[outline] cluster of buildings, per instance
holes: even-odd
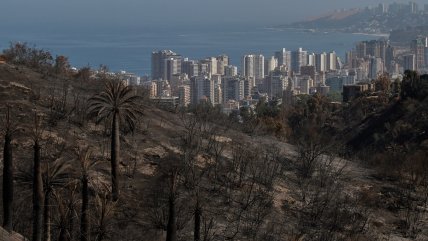
[[[411,1],[407,3],[401,3],[397,2],[389,4],[385,3],[380,3],[377,7],[373,7],[369,9],[373,11],[376,13],[381,14],[391,13],[394,14],[428,14],[428,4],[425,4],[421,7],[418,3]]]
[[[275,52],[273,56],[267,57],[261,54],[248,54],[241,57],[241,67],[231,65],[228,55],[221,55],[198,60],[190,60],[170,50],[165,50],[153,52],[151,61],[152,67],[151,80],[142,82],[150,91],[150,95],[153,100],[166,105],[186,107],[206,102],[215,105],[221,105],[226,112],[238,109],[242,106],[253,106],[262,98],[267,101],[275,99],[286,103],[291,99],[288,95],[311,94],[318,93],[326,95],[330,92],[343,92],[344,86],[352,89],[351,93],[360,90],[364,90],[368,87],[361,87],[361,83],[366,83],[387,72],[394,79],[400,77],[405,70],[428,71],[428,37],[414,39],[406,51],[399,51],[386,40],[382,39],[378,40],[364,41],[357,43],[354,49],[346,53],[345,60],[340,59],[335,52],[312,53],[301,48],[291,51],[284,48]],[[129,82],[136,83],[140,81],[131,76],[127,76]]]
[[[373,86],[365,84],[381,75],[387,73],[393,79],[400,78],[405,70],[414,70],[424,73],[428,73],[428,37],[419,37],[410,43],[405,49],[392,46],[388,40],[383,39],[358,42],[351,51],[347,52],[343,61],[334,51],[328,52],[314,53],[301,48],[294,50],[281,49],[268,58],[261,54],[247,54],[241,57],[240,67],[231,64],[229,57],[225,54],[198,60],[192,60],[170,50],[154,51],[151,56],[151,77],[141,78],[133,74],[122,72],[118,73],[119,77],[131,85],[143,85],[149,89],[151,100],[170,107],[184,107],[195,106],[201,103],[208,103],[221,106],[226,114],[239,109],[243,106],[254,107],[261,100],[269,101],[274,99],[277,103],[290,104],[296,95],[320,93],[325,96],[331,92],[343,93],[343,100],[347,101],[360,92],[370,90]]]
[[[231,64],[227,55],[206,58],[201,60],[190,60],[170,50],[157,51],[152,53],[152,66],[151,81],[143,82],[150,90],[150,95],[153,100],[164,104],[168,103],[185,107],[203,102],[208,102],[214,105],[221,105],[226,112],[245,106],[253,106],[262,98],[266,100],[276,99],[282,101],[286,89],[289,88],[291,94],[308,94],[319,92],[328,94],[330,87],[326,85],[326,79],[343,77],[343,65],[335,52],[314,54],[300,48],[293,51],[283,49],[276,52],[271,56],[266,58],[260,54],[249,54],[242,56],[240,68]]]

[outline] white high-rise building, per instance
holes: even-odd
[[[265,72],[264,75],[266,76],[270,74],[270,72],[274,71],[277,66],[278,66],[278,62],[276,58],[274,56],[270,56],[272,57],[265,59],[265,64],[264,68]]]
[[[277,66],[287,66],[289,69],[291,65],[291,51],[287,51],[284,47],[282,50],[275,52],[275,57],[277,60],[278,61]]]
[[[327,70],[327,55],[324,51],[324,53],[316,54],[315,59],[315,63],[317,73],[318,72],[326,72]]]
[[[261,55],[254,55],[254,78],[257,80],[259,80],[264,78],[264,60],[265,60],[263,55],[259,54]]]
[[[228,66],[229,64],[229,57],[226,55],[221,55],[216,58],[217,60],[217,73],[221,75],[224,75],[225,66]]]
[[[337,56],[335,52],[334,51],[327,54],[327,70],[332,71],[336,70],[337,68]]]
[[[315,54],[313,53],[309,54],[308,53],[308,58],[307,58],[308,60],[307,65],[310,66],[315,66],[316,61],[315,58]]]
[[[259,79],[263,79],[264,77],[264,56],[262,55],[256,55],[250,54],[252,55],[244,55],[242,59],[241,66],[241,71],[242,76],[247,77],[253,77],[258,80]]]
[[[254,77],[254,55],[245,55],[242,57],[241,66],[241,75],[247,77]]]

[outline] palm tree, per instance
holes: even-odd
[[[10,106],[7,106],[6,117],[4,139],[5,137],[3,159],[4,159],[3,178],[3,227],[10,232],[13,230],[12,209],[13,205],[14,189],[14,181],[13,183],[14,175],[13,163],[12,152],[12,145],[11,145],[13,133],[14,133],[15,129],[11,122],[10,117]]]
[[[35,112],[35,125],[33,131],[33,141],[34,157],[33,176],[32,174],[33,180],[33,220],[32,241],[42,241],[42,235],[43,223],[42,225],[43,217],[43,203],[44,199],[43,184],[41,162],[40,153],[41,149],[40,142],[41,137],[40,122],[39,116]]]
[[[33,185],[33,192],[38,192],[35,200],[40,207],[36,206],[34,207],[37,212],[37,222],[42,222],[43,229],[37,230],[39,231],[43,230],[42,234],[37,234],[37,236],[41,236],[43,234],[43,240],[48,241],[52,240],[51,233],[52,222],[51,221],[51,214],[53,205],[51,201],[56,194],[56,191],[64,188],[68,183],[69,185],[71,179],[70,175],[71,165],[58,157],[53,160],[42,162],[40,153],[41,147],[37,138],[34,145],[35,155],[34,167],[33,170],[20,170],[16,178],[18,182],[29,186]],[[41,189],[40,186],[39,179],[41,179]],[[42,214],[42,218],[38,217]]]
[[[90,170],[99,162],[91,160],[91,155],[92,153],[88,147],[83,149],[79,148],[77,151],[78,160],[80,164],[81,189],[81,197],[82,201],[81,212],[80,238],[80,241],[90,241],[90,230],[89,209],[89,194],[90,174]]]
[[[103,120],[107,120],[111,121],[111,167],[112,189],[112,200],[117,202],[119,195],[119,173],[118,173],[120,154],[120,124],[127,124],[132,131],[135,126],[136,119],[141,112],[137,104],[138,96],[134,94],[133,89],[126,85],[123,81],[113,80],[109,80],[105,85],[105,89],[100,94],[96,95],[90,99],[89,112],[97,115],[97,123]]]
[[[95,196],[94,219],[94,241],[103,241],[108,237],[110,232],[113,225],[112,220],[116,211],[116,203],[112,202],[108,199],[106,194],[101,191],[101,193],[97,193]]]
[[[42,176],[44,183],[44,219],[43,217],[44,222],[43,227],[44,225],[44,241],[50,241],[51,239],[51,199],[56,189],[60,189],[64,187],[70,180],[70,173],[69,171],[71,167],[69,164],[61,159],[59,159],[50,163],[50,162],[45,163],[43,170],[43,174]]]

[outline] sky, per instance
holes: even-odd
[[[95,28],[133,26],[163,26],[167,27],[179,25],[183,26],[241,24],[267,25],[284,24],[314,16],[317,16],[335,9],[361,7],[372,5],[376,5],[381,2],[387,3],[394,1],[386,0],[381,1],[377,0],[0,0],[0,27],[7,28],[23,27],[36,29],[70,27]],[[427,0],[414,0],[422,5]],[[407,1],[397,0],[396,2],[409,2]]]

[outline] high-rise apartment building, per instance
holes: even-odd
[[[327,54],[327,70],[329,71],[333,71],[337,69],[337,56],[335,52],[333,51]]]
[[[206,73],[207,74],[217,74],[218,68],[217,69],[217,64],[218,62],[216,57],[209,57],[205,59],[198,61],[202,64],[205,64],[207,66]],[[202,72],[199,73],[202,74]]]
[[[307,66],[315,66],[316,62],[316,60],[315,53],[310,53],[312,54],[308,54],[307,61]]]
[[[214,82],[214,81],[210,79],[207,75],[201,75],[203,76],[198,76],[192,77],[190,83],[191,83],[190,88],[191,103],[192,105],[196,105],[200,103],[201,101],[205,101],[211,103],[215,103]]]
[[[164,68],[164,72],[162,76],[162,79],[167,80],[171,80],[173,75],[182,73],[181,72],[181,58],[170,57],[170,58],[165,59]]]
[[[238,75],[238,71],[236,66],[230,65],[226,66],[224,68],[224,76],[236,76]]]
[[[367,55],[367,43],[365,41],[357,43],[356,48],[356,57],[359,58],[365,58]]]
[[[258,80],[259,79],[263,79],[264,77],[264,56],[262,55],[256,55],[250,54],[252,55],[244,55],[242,59],[241,66],[242,75],[245,77],[252,77]]]
[[[242,57],[241,64],[241,75],[247,77],[254,77],[254,55],[245,55]]]
[[[224,102],[226,102],[230,100],[234,100],[239,101],[244,99],[244,90],[244,79],[237,77],[224,77],[222,78],[223,92],[223,98]]]
[[[264,77],[265,72],[264,69],[265,60],[263,55],[259,54],[260,55],[254,55],[254,78],[257,80],[263,79]]]
[[[327,71],[327,55],[324,51],[324,53],[316,54],[315,58],[315,62],[316,70],[318,73]]]
[[[411,44],[411,49],[413,55],[414,53],[416,60],[416,70],[418,70],[422,69],[425,65],[425,46],[426,44],[423,38],[419,38],[417,39],[412,41]]]
[[[415,2],[409,2],[409,13],[414,14],[418,13],[418,4]]]
[[[152,52],[151,61],[151,78],[154,79],[167,79],[167,75],[177,74],[181,73],[181,67],[182,57],[176,53],[170,50],[163,50],[156,52]]]
[[[182,63],[182,73],[184,73],[188,75],[188,77],[198,76],[199,74],[199,69],[198,64],[196,61],[192,60],[185,59]]]
[[[290,67],[291,63],[291,52],[286,50],[284,47],[282,50],[278,51],[276,51],[274,55],[277,60],[278,61],[277,66],[285,66]]]
[[[265,64],[264,69],[265,73],[264,74],[265,76],[269,75],[272,71],[274,71],[277,66],[278,66],[277,62],[278,62],[276,58],[273,56],[269,58],[266,58],[265,60]]]
[[[179,105],[182,107],[187,107],[191,102],[190,86],[188,85],[182,85],[178,87],[178,89]]]
[[[283,98],[283,93],[285,89],[286,89],[288,84],[288,80],[287,76],[282,75],[280,72],[273,72],[272,74],[267,77],[266,76],[265,84],[265,88],[268,94],[269,98]]]
[[[373,57],[372,57],[369,62],[369,73],[368,75],[369,79],[377,79],[378,75],[384,73],[383,62],[381,58]]]
[[[224,75],[225,66],[228,66],[229,64],[229,58],[228,56],[223,54],[224,55],[221,55],[216,58],[217,60],[217,74]]]
[[[388,45],[386,49],[385,58],[385,62],[384,60],[386,71],[391,74],[395,72],[395,67],[394,69],[395,63],[395,50],[393,46],[389,45]]]
[[[298,49],[298,50],[291,52],[291,70],[296,73],[299,73],[300,71],[300,67],[308,65],[307,64],[307,51],[305,51],[301,48]]]

